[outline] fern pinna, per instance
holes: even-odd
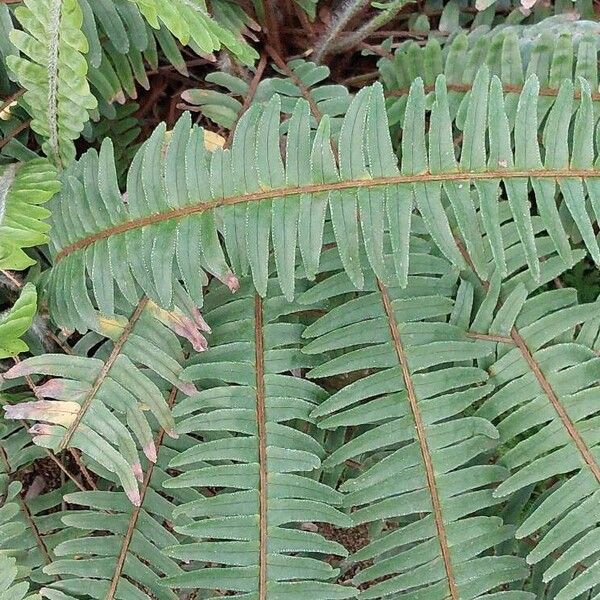
[[[231,132],[221,149],[188,113],[154,129],[144,142],[143,109],[124,103],[150,84],[144,65],[186,73],[189,48],[208,61],[223,46],[247,64],[259,57],[242,38],[254,24],[236,3],[190,1],[115,0],[39,3],[27,0],[24,7],[0,13],[11,20],[10,76],[0,81],[13,98],[1,110],[19,129],[2,147],[0,182],[0,270],[31,270],[25,279],[4,271],[9,310],[0,316],[1,397],[4,420],[0,427],[0,598],[67,600],[172,600],[231,596],[246,600],[298,599],[517,600],[593,600],[600,597],[598,410],[600,323],[597,301],[582,303],[562,278],[574,265],[600,263],[597,110],[596,25],[559,16],[537,24],[541,6],[529,16],[515,11],[516,3],[499,3],[474,17],[472,3],[423,4],[427,12],[407,25],[414,31],[439,14],[438,26],[426,44],[401,44],[392,61],[383,43],[379,82],[355,92],[327,83],[330,68],[301,59],[286,63],[269,44],[250,79],[219,71],[205,80],[228,91],[187,90],[182,100]],[[28,126],[23,109],[30,111],[36,139],[50,159],[34,158],[19,136]],[[362,35],[361,29],[316,53],[315,62],[335,54]],[[51,352],[43,352],[30,329],[38,303],[41,309],[33,328],[52,331]],[[115,127],[117,152],[108,138],[76,158],[79,132],[93,145]],[[59,471],[59,482],[29,475],[46,461]],[[399,11],[403,1],[372,6],[376,19]],[[256,4],[269,36],[278,23]],[[35,18],[38,9],[49,23],[50,45]],[[270,55],[278,75],[262,79]],[[508,25],[486,31],[510,10]],[[349,12],[372,9],[358,1]],[[345,543],[360,531],[361,544]]]

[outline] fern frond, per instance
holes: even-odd
[[[0,488],[12,476],[24,467],[28,466],[35,460],[43,455],[43,450],[31,443],[31,437],[22,423],[14,422],[4,422],[0,431]],[[2,404],[4,404],[4,398],[2,398]]]
[[[397,280],[386,282],[367,274],[363,293],[342,297],[353,286],[341,269],[323,278],[299,300],[328,301],[335,306],[305,330],[304,335],[312,340],[303,350],[308,353],[332,352],[335,356],[307,373],[310,378],[327,378],[337,375],[352,375],[351,382],[315,408],[312,413],[321,428],[356,427],[356,434],[332,453],[323,464],[326,470],[348,462],[359,466],[357,475],[341,484],[346,508],[355,507],[351,514],[355,524],[382,522],[380,535],[350,558],[356,561],[374,561],[353,578],[356,585],[370,583],[359,596],[365,599],[395,597],[422,599],[502,598],[503,585],[525,579],[529,573],[522,558],[496,555],[490,549],[512,537],[515,528],[505,526],[498,517],[488,516],[486,509],[497,504],[490,486],[507,478],[508,470],[488,463],[486,456],[497,443],[498,433],[487,419],[469,416],[468,412],[492,391],[486,372],[472,364],[488,355],[491,348],[483,341],[470,339],[455,321],[459,305],[452,300],[456,275],[448,261],[418,252],[419,240],[412,239],[415,250],[406,287],[399,287]],[[533,599],[532,594],[514,592],[514,599]]]
[[[80,184],[71,179],[71,201],[60,202],[63,213],[54,222],[53,248],[57,264],[50,280],[55,297],[73,286],[70,269],[91,275],[95,291],[101,287],[86,257],[96,252],[122,258],[111,263],[117,286],[136,281],[153,300],[165,308],[177,302],[173,290],[174,274],[179,273],[194,301],[201,302],[201,291],[191,273],[199,264],[225,282],[232,279],[217,236],[217,217],[222,223],[225,246],[236,276],[251,272],[259,293],[264,295],[271,236],[282,290],[290,300],[293,296],[293,268],[298,244],[309,279],[318,267],[325,211],[329,209],[342,262],[353,283],[360,289],[364,275],[357,256],[363,243],[372,269],[385,280],[383,232],[389,229],[399,284],[406,282],[411,215],[416,207],[439,250],[459,268],[467,266],[454,236],[462,238],[478,273],[487,278],[483,234],[487,236],[501,274],[507,271],[499,209],[508,204],[534,280],[542,277],[527,190],[532,186],[542,223],[564,263],[572,265],[574,240],[582,238],[592,258],[600,264],[600,252],[593,229],[600,200],[593,139],[593,114],[590,87],[582,80],[580,105],[572,118],[573,84],[565,80],[544,128],[542,162],[537,126],[538,80],[531,75],[519,96],[514,128],[516,144],[513,153],[502,83],[484,67],[479,73],[470,96],[459,160],[455,157],[447,91],[443,76],[438,78],[430,122],[426,130],[424,85],[420,79],[413,84],[407,105],[400,167],[391,147],[380,85],[362,89],[352,102],[340,127],[338,161],[330,143],[329,119],[323,118],[311,144],[309,104],[299,99],[288,123],[285,164],[280,155],[279,97],[274,96],[265,107],[253,105],[238,122],[231,150],[216,150],[208,163],[201,130],[191,129],[188,115],[178,123],[164,153],[164,126],[158,128],[134,160],[128,179],[127,208],[116,189],[106,182],[101,198],[108,223],[99,224]],[[55,310],[55,316],[64,326],[79,323],[75,311]],[[75,296],[82,302],[91,302],[82,276]],[[112,170],[108,143],[101,154],[101,163]],[[186,176],[178,167],[184,160]]]
[[[202,53],[208,54],[220,49],[222,44],[226,47],[244,64],[251,65],[258,58],[258,54],[254,49],[232,32],[222,26],[210,17],[203,0],[175,0],[169,3],[165,3],[158,0],[133,0],[150,25],[157,30],[162,22],[182,44],[186,45],[190,43]]]
[[[137,140],[141,132],[141,120],[134,115],[140,107],[134,101],[121,106],[116,106],[114,119],[104,118],[98,124],[90,122],[82,134],[87,141],[99,147],[103,139],[110,138],[114,146],[115,166],[119,183],[123,179],[132,160],[140,145]]]
[[[14,557],[22,577],[26,577],[35,590],[53,579],[42,570],[54,560],[54,547],[63,539],[64,533],[61,521],[62,514],[61,506],[63,495],[73,490],[73,485],[69,483],[57,489],[32,497],[22,494],[22,484],[16,480],[5,487],[0,487],[0,559],[4,556]]]
[[[0,580],[0,600],[38,600],[40,597],[36,594],[29,594],[29,584],[25,581],[18,581],[18,571],[15,558],[6,556],[0,553],[0,573],[2,573]]]
[[[23,335],[31,326],[37,310],[37,295],[35,286],[29,282],[23,288],[19,297],[13,306],[6,312],[0,315],[0,359],[15,356],[28,350],[27,344],[20,339]]]
[[[31,0],[24,0],[24,6],[17,7],[15,14],[23,28],[13,30],[10,35],[11,41],[24,56],[9,56],[6,62],[26,91],[23,98],[32,117],[31,128],[46,139],[41,147],[56,165],[67,165],[75,159],[74,141],[78,136],[89,117],[89,111],[95,108],[97,104],[89,89],[86,77],[87,64],[84,56],[88,49],[87,41],[81,31],[82,13],[77,0],[46,0],[42,3]]]
[[[267,102],[276,94],[281,95],[281,111],[286,114],[292,113],[298,99],[303,97],[302,87],[309,90],[319,114],[327,115],[331,118],[333,135],[338,136],[342,118],[351,102],[351,96],[344,86],[326,83],[331,71],[328,67],[300,59],[295,59],[288,62],[285,70],[274,67],[281,73],[281,77],[265,78],[260,81],[254,94],[253,102]],[[249,92],[249,84],[241,78],[220,71],[208,74],[205,79],[209,83],[225,88],[227,92],[204,89],[190,89],[182,93],[183,106],[187,109],[198,111],[220,126],[230,129],[236,124],[242,113],[243,102]]]
[[[235,297],[213,286],[206,296],[206,317],[212,328],[209,351],[195,357],[183,374],[203,390],[181,402],[174,408],[179,433],[190,433],[204,440],[171,460],[170,467],[182,473],[164,483],[166,489],[215,488],[221,491],[175,508],[175,518],[192,517],[192,523],[176,524],[175,531],[196,540],[171,548],[169,555],[192,563],[189,572],[165,580],[170,587],[231,591],[239,598],[291,597],[301,599],[330,600],[355,597],[356,590],[332,583],[337,571],[322,559],[331,554],[344,556],[346,552],[342,546],[299,526],[308,521],[329,523],[343,527],[350,525],[350,519],[336,508],[341,495],[318,481],[322,450],[315,438],[306,433],[310,411],[327,396],[319,386],[292,375],[292,371],[313,366],[315,360],[299,352],[303,327],[293,315],[300,308],[277,293],[275,280],[271,279],[266,301],[257,295],[250,280],[244,280]]]
[[[503,446],[502,462],[512,473],[497,489],[494,496],[501,498],[555,477],[561,480],[518,527],[515,535],[521,539],[541,532],[540,540],[526,558],[531,565],[552,557],[552,563],[544,570],[543,581],[548,582],[577,566],[577,573],[555,596],[556,600],[575,600],[596,587],[598,582],[596,557],[598,533],[595,518],[587,519],[588,507],[596,506],[600,483],[600,463],[597,457],[598,439],[597,428],[598,410],[595,400],[600,379],[600,360],[596,352],[580,342],[596,339],[598,303],[579,305],[574,290],[565,289],[549,291],[528,297],[526,287],[519,283],[508,290],[495,279],[480,282],[486,294],[475,314],[471,327],[473,331],[504,336],[501,342],[489,342],[498,354],[488,367],[495,390],[478,410],[477,415],[496,422]],[[578,335],[577,327],[584,325]]]
[[[48,210],[40,205],[47,202],[60,188],[56,170],[46,159],[35,159],[22,164],[16,163],[5,166],[0,174],[0,269],[22,270],[35,263],[22,249],[46,243],[49,226],[45,221],[50,214]]]
[[[580,76],[589,83],[595,103],[599,100],[596,38],[600,30],[595,21],[574,21],[571,17],[563,15],[547,19],[538,24],[526,26],[504,25],[478,36],[461,33],[444,46],[434,37],[424,47],[409,41],[397,49],[393,60],[384,58],[378,62],[380,75],[385,87],[388,111],[391,125],[402,124],[409,90],[414,80],[419,77],[423,79],[426,92],[431,95],[429,106],[435,95],[435,81],[439,75],[445,74],[449,96],[449,109],[452,120],[461,131],[464,127],[470,93],[479,69],[485,65],[491,73],[499,78],[505,91],[509,122],[514,125],[518,97],[527,78],[535,74],[539,81],[538,119],[540,123],[553,105],[563,80],[569,78],[578,89]]]
[[[156,461],[156,451],[151,435],[151,428],[142,408],[148,410],[169,435],[175,436],[173,419],[162,392],[152,379],[155,375],[186,393],[194,393],[195,387],[181,378],[183,355],[179,340],[170,329],[188,337],[197,350],[203,350],[205,342],[198,330],[198,325],[178,314],[162,310],[142,298],[129,318],[120,317],[107,318],[94,311],[87,313],[88,325],[110,341],[101,345],[91,357],[49,354],[28,358],[8,370],[2,377],[9,380],[25,376],[40,375],[54,377],[35,389],[36,400],[5,407],[6,418],[38,421],[31,429],[36,444],[57,451],[67,447],[79,449],[118,477],[132,502],[139,506],[140,496],[136,480],[142,477],[136,445],[129,430],[133,432],[149,461]],[[126,419],[127,427],[121,422],[120,417]]]
[[[166,496],[161,484],[169,478],[167,471],[170,460],[197,445],[197,441],[188,436],[182,436],[176,440],[170,440],[161,429],[155,439],[158,455],[155,463],[149,462],[144,471],[140,491],[140,506],[132,506],[124,492],[101,489],[65,494],[65,501],[79,508],[61,517],[65,528],[62,541],[54,548],[55,560],[44,569],[48,575],[59,576],[59,581],[45,586],[41,591],[42,596],[51,600],[64,599],[63,593],[75,598],[85,597],[93,587],[96,597],[106,600],[121,598],[155,598],[159,600],[176,600],[179,596],[162,585],[163,577],[182,575],[183,571],[174,560],[167,556],[165,549],[179,542],[170,527],[175,507],[180,504],[199,500],[203,495],[191,489],[173,491]],[[170,405],[175,399],[177,389],[173,388],[169,398]]]

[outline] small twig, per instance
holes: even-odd
[[[231,128],[224,147],[228,148],[233,140],[234,133],[240,118],[244,114],[251,104],[259,84],[262,79],[263,74],[267,64],[267,59],[266,54],[263,54],[260,59],[254,76],[251,82],[246,96],[241,109],[234,123]]]
[[[16,92],[7,98],[0,106],[0,113],[1,113],[6,109],[14,102],[20,98],[24,93],[26,91],[23,89],[21,89]]]
[[[0,149],[6,145],[14,138],[20,133],[25,130],[29,127],[31,123],[31,119],[25,121],[13,130],[5,137],[0,141]]]
[[[269,44],[277,49],[280,54],[283,54],[283,49],[279,29],[279,25],[277,21],[277,14],[282,10],[277,8],[277,2],[274,0],[264,0],[265,7],[264,14],[264,23],[267,39]]]
[[[350,0],[333,16],[330,25],[321,39],[316,44],[313,60],[319,65],[329,53],[347,25],[357,12],[369,5],[371,0]]]
[[[382,57],[387,58],[390,60],[394,60],[394,55],[391,53],[378,46],[374,46],[366,43],[367,42],[361,42],[360,47],[371,52],[376,54]]]
[[[23,283],[16,278],[10,271],[4,270],[0,270],[0,273],[13,285],[15,289],[20,289],[23,287]]]
[[[356,47],[374,32],[390,21],[408,4],[415,0],[397,0],[394,5],[380,12],[356,31],[339,42],[331,49],[337,53],[344,51],[349,51]]]

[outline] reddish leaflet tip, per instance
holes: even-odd
[[[38,394],[43,397],[50,398],[60,399],[64,394],[65,388],[64,381],[58,378],[54,378],[49,380],[42,385],[36,387]]]
[[[133,505],[139,507],[141,504],[141,499],[139,491],[136,487],[135,489],[125,489],[127,496]]]
[[[143,482],[144,478],[144,476],[140,462],[136,462],[132,464],[132,468],[134,473],[134,475],[138,481]]]
[[[170,437],[173,439],[178,439],[179,436],[174,430],[170,429],[165,430],[165,431],[169,437]]]
[[[22,376],[31,374],[33,371],[27,367],[26,362],[20,362],[12,367],[2,375],[4,379],[14,379]]]
[[[143,446],[143,451],[145,455],[152,463],[156,463],[157,459],[156,447],[155,446],[153,441],[149,442]]]
[[[211,333],[211,329],[203,317],[199,309],[194,307],[192,310],[192,315],[195,323],[201,331],[203,331],[207,333]]]
[[[187,395],[190,396],[194,394],[198,391],[194,384],[189,382],[185,382],[179,381],[177,385],[178,389]]]
[[[233,294],[239,289],[240,285],[239,280],[234,274],[230,272],[223,278],[223,282],[229,289]]]

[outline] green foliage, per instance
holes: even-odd
[[[23,29],[14,29],[10,35],[11,42],[26,57],[11,55],[6,60],[9,67],[27,91],[23,97],[32,119],[31,127],[45,139],[41,147],[56,165],[67,165],[75,159],[73,140],[79,137],[91,109],[95,108],[97,104],[89,89],[86,78],[87,64],[84,56],[88,50],[88,44],[81,30],[83,16],[77,0],[49,0],[42,2],[28,0],[14,12]]]
[[[45,221],[51,213],[41,205],[47,202],[60,188],[56,170],[46,159],[34,159],[23,164],[13,163],[5,166],[0,174],[0,269],[23,270],[36,262],[22,250],[29,248],[46,242],[49,226]]]
[[[558,15],[535,25],[504,25],[487,32],[460,33],[444,46],[434,37],[423,47],[412,41],[403,43],[396,51],[393,60],[384,58],[379,61],[379,70],[386,90],[390,124],[401,123],[404,118],[408,92],[415,78],[422,78],[429,94],[429,107],[433,100],[436,77],[444,73],[449,88],[451,117],[460,131],[465,127],[466,111],[472,85],[480,68],[485,64],[491,73],[499,78],[506,91],[513,92],[506,96],[512,124],[519,93],[528,77],[535,74],[544,93],[538,104],[538,118],[540,123],[555,102],[557,91],[564,79],[570,79],[579,88],[579,77],[585,79],[594,93],[598,89],[597,59],[598,49],[596,41],[599,30],[599,23],[590,21],[574,21],[569,16]]]
[[[33,321],[37,307],[37,296],[35,286],[29,282],[23,289],[18,299],[8,312],[0,315],[0,359],[17,355],[28,350],[27,345],[20,338],[30,327]]]
[[[175,516],[194,520],[175,527],[176,532],[195,540],[170,549],[169,555],[195,564],[199,561],[220,563],[213,568],[198,568],[168,578],[166,582],[170,587],[212,590],[216,587],[245,593],[252,597],[277,597],[291,595],[295,598],[327,600],[355,597],[355,590],[328,583],[337,572],[322,558],[330,554],[346,556],[345,548],[315,533],[291,527],[311,520],[346,528],[352,521],[336,508],[342,501],[341,494],[318,482],[320,464],[324,453],[318,441],[306,432],[311,410],[327,397],[323,389],[307,381],[293,376],[288,372],[315,365],[315,360],[299,351],[303,327],[293,316],[299,307],[278,294],[276,280],[268,282],[273,291],[264,303],[249,280],[244,280],[234,298],[225,290],[213,287],[206,296],[205,314],[214,326],[209,338],[209,350],[197,356],[183,373],[183,377],[194,381],[202,391],[180,402],[173,412],[179,418],[178,433],[201,434],[205,440],[173,458],[169,465],[182,473],[164,483],[167,489],[181,489],[215,487],[223,492],[181,505],[175,511]]]
[[[303,97],[303,88],[309,91],[320,114],[327,115],[331,118],[333,135],[338,135],[342,119],[352,99],[345,86],[324,83],[331,73],[328,67],[300,59],[296,59],[289,62],[286,70],[279,77],[265,78],[260,81],[254,94],[255,103],[266,102],[276,94],[281,96],[281,112],[288,114],[292,113],[298,99]],[[223,88],[227,91],[200,89],[190,89],[182,93],[182,99],[185,103],[185,108],[199,112],[221,127],[231,129],[241,115],[244,98],[248,95],[250,86],[244,79],[220,71],[207,74],[206,82]]]
[[[334,351],[334,357],[311,370],[308,377],[323,379],[356,371],[370,373],[335,392],[311,413],[322,428],[353,427],[359,432],[329,456],[324,466],[330,469],[353,459],[363,464],[359,474],[345,481],[340,488],[355,524],[393,522],[353,557],[353,561],[374,560],[374,564],[361,571],[353,580],[356,585],[373,582],[360,598],[373,599],[407,593],[418,587],[424,599],[495,597],[494,590],[499,586],[526,578],[528,569],[518,556],[486,556],[488,549],[511,538],[515,529],[485,512],[498,503],[488,486],[507,479],[508,469],[488,463],[488,456],[497,443],[498,433],[488,420],[467,413],[493,390],[485,370],[469,365],[473,360],[484,359],[492,350],[489,344],[469,338],[453,321],[455,305],[452,298],[456,274],[447,262],[421,253],[427,247],[419,240],[411,240],[415,254],[407,286],[400,287],[397,281],[385,284],[371,275],[365,282],[364,292],[338,304],[303,332],[311,341],[304,350],[311,355]],[[304,300],[331,302],[350,282],[339,269],[307,292]],[[531,599],[532,595],[524,593],[514,598]]]
[[[29,584],[24,581],[19,582],[17,579],[17,572],[16,560],[0,554],[0,572],[2,575],[0,578],[0,600],[39,600],[40,596],[37,594],[29,594]]]
[[[274,49],[288,23],[269,19],[273,3],[193,0],[24,0],[24,7],[0,5],[0,91],[3,95],[0,188],[0,302],[8,308],[0,318],[0,600],[180,600],[184,599],[295,600],[597,600],[600,596],[599,434],[600,328],[598,289],[600,190],[596,21],[590,0],[575,3],[586,20],[564,15],[571,1],[524,10],[520,1],[501,0],[478,12],[476,2],[426,0],[414,8],[404,1],[335,3],[332,22],[308,27],[306,19],[328,17],[310,0],[282,10],[308,29],[314,54],[284,64]],[[189,107],[230,133],[222,148],[210,143],[219,136],[193,123],[189,112],[175,120],[176,98],[169,103],[167,124],[156,125],[154,100],[182,90],[193,53],[207,61],[219,50],[223,68],[204,77],[211,88],[188,89],[180,96]],[[380,81],[351,93],[337,82],[360,51],[365,64],[380,52]],[[390,19],[423,42],[402,43],[390,60],[391,43],[365,36]],[[244,71],[259,57],[246,38],[278,63]],[[27,135],[27,110],[37,137]],[[22,279],[7,271],[32,268]]]
[[[150,25],[157,30],[162,22],[181,43],[186,45],[190,43],[201,53],[211,53],[224,45],[244,64],[252,64],[258,57],[256,51],[239,39],[230,31],[211,19],[207,11],[204,0],[174,0],[168,3],[157,0],[132,0],[137,6]]]

